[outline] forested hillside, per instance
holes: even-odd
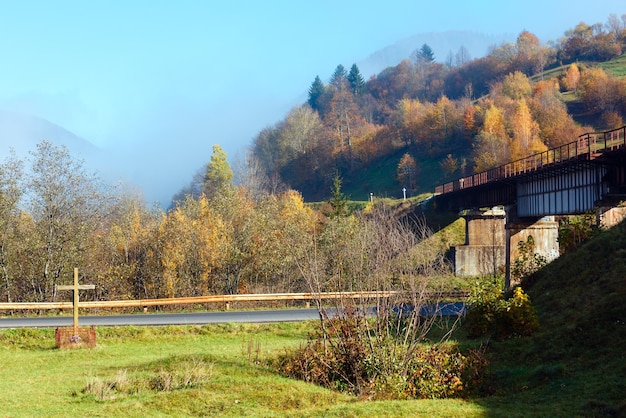
[[[404,186],[413,194],[433,190],[436,184],[451,178],[490,168],[573,140],[581,133],[620,127],[626,118],[626,82],[624,78],[626,38],[626,15],[611,14],[605,23],[589,24],[581,22],[552,45],[542,45],[534,34],[526,31],[520,33],[515,42],[494,46],[485,57],[470,60],[463,48],[443,63],[435,61],[435,52],[426,44],[417,47],[411,56],[365,81],[356,63],[348,68],[338,65],[326,83],[319,75],[310,85],[307,103],[293,109],[278,123],[261,131],[253,141],[252,152],[258,167],[276,184],[282,183],[301,192],[306,200],[319,200],[328,197],[333,177],[338,173],[343,180],[343,186],[353,199],[366,200],[370,194],[399,197]]]

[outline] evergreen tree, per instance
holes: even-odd
[[[354,95],[358,95],[362,94],[365,86],[365,81],[358,68],[356,64],[353,64],[347,77],[347,80],[350,84],[351,89]]]
[[[431,47],[424,43],[420,49],[415,51],[413,55],[417,63],[430,63],[435,61],[434,53]]]
[[[332,207],[332,211],[330,214],[331,217],[343,216],[347,216],[349,213],[348,204],[347,206],[348,200],[344,193],[341,190],[342,181],[338,172],[333,179],[333,184],[331,188],[331,197],[328,201]]]
[[[348,74],[345,69],[344,65],[339,64],[336,68],[332,76],[331,77],[330,84],[334,86],[338,89],[340,89],[346,85],[347,79]]]
[[[309,94],[308,103],[312,109],[319,112],[320,108],[320,99],[325,91],[325,86],[319,76],[317,76],[309,89]]]

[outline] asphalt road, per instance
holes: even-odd
[[[79,326],[114,326],[135,325],[139,326],[178,325],[199,325],[213,323],[260,323],[279,322],[302,321],[320,318],[317,309],[292,309],[288,310],[246,311],[211,312],[197,313],[159,314],[143,314],[100,316],[79,316]],[[0,317],[0,328],[22,328],[26,327],[35,328],[73,326],[73,316],[47,316],[45,317]]]
[[[302,309],[246,311],[204,312],[169,314],[147,314],[92,316],[79,316],[79,326],[124,326],[128,325],[143,326],[174,325],[200,325],[214,323],[259,323],[305,321],[319,318],[318,310],[314,308]],[[25,317],[0,317],[0,328],[36,328],[73,326],[73,316],[64,315],[62,316]],[[465,313],[465,303],[458,302],[456,303],[443,303],[421,307],[420,314],[426,316],[435,315],[456,317]],[[410,314],[413,308],[409,305],[395,308],[398,313]],[[332,315],[333,308],[327,312]]]

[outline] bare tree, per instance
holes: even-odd
[[[432,234],[423,220],[399,221],[391,211],[381,206],[364,215],[332,218],[312,239],[309,246],[295,259],[300,260],[300,269],[312,293],[335,291],[354,291],[361,296],[357,298],[339,297],[330,305],[321,298],[315,299],[320,315],[320,325],[326,350],[344,361],[339,370],[332,370],[355,393],[364,393],[364,375],[373,373],[381,377],[389,375],[400,380],[406,377],[411,359],[431,328],[440,317],[437,313],[439,299],[435,277],[442,274],[446,268],[443,254],[432,245],[426,243]],[[364,363],[368,363],[374,370],[364,371]],[[332,362],[328,362],[328,367],[334,367]]]
[[[11,157],[0,167],[0,273],[4,284],[6,301],[12,302],[13,281],[11,264],[14,252],[12,246],[15,242],[15,228],[19,215],[19,209],[18,205],[21,199],[23,191],[22,184],[23,169],[22,169],[23,163],[12,153]]]
[[[57,147],[46,140],[37,145],[36,151],[31,153],[32,165],[28,181],[28,201],[35,226],[31,264],[36,267],[36,271],[30,279],[33,293],[42,301],[55,296],[53,290],[60,278],[82,263],[86,248],[86,243],[98,226],[101,219],[101,201],[104,197],[103,191],[95,174],[87,174],[82,161],[73,159],[66,147]]]

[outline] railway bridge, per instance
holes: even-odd
[[[626,126],[615,130],[583,134],[572,142],[492,169],[443,184],[436,188],[434,201],[438,209],[459,211],[466,220],[466,244],[455,248],[455,271],[457,275],[473,275],[488,274],[504,267],[509,287],[511,261],[518,257],[518,243],[532,236],[535,244],[535,251],[550,261],[558,256],[558,224],[555,217],[561,215],[573,215],[595,212],[602,225],[611,226],[623,218],[623,208],[618,207],[620,202],[626,199]]]

